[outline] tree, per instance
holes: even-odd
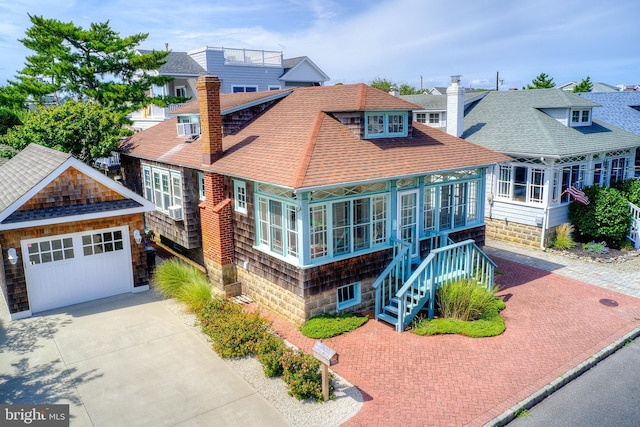
[[[405,83],[398,85],[389,80],[381,78],[375,78],[370,84],[370,86],[380,90],[387,93],[391,92],[392,88],[396,88],[400,95],[408,95],[419,94],[420,92],[418,89]]]
[[[532,81],[532,85],[528,85],[522,89],[544,89],[551,88],[555,87],[555,83],[553,82],[553,78],[550,78],[546,73],[542,73],[535,77]]]
[[[110,110],[95,102],[86,102],[68,101],[61,105],[44,108],[37,112],[28,115],[23,125],[11,128],[6,135],[0,137],[0,144],[5,144],[17,150],[21,150],[30,143],[35,143],[61,151],[68,152],[88,164],[96,158],[106,156],[118,148],[121,138],[129,135],[133,132],[122,127],[127,121],[125,113]]]
[[[123,38],[109,27],[109,21],[102,23],[92,23],[88,31],[70,22],[66,23],[51,19],[28,15],[33,25],[26,32],[26,37],[20,40],[27,48],[36,53],[26,58],[26,67],[17,74],[18,82],[11,82],[20,92],[31,95],[37,100],[42,100],[45,95],[53,94],[57,96],[67,94],[78,100],[93,100],[114,110],[129,112],[136,110],[151,103],[166,104],[164,100],[151,98],[148,91],[154,85],[162,86],[172,79],[169,77],[149,74],[164,64],[169,51],[154,51],[144,54],[136,54],[136,47],[147,38],[149,34],[141,33]]]
[[[589,76],[587,76],[587,77],[573,87],[573,92],[576,93],[586,92],[590,92],[593,87],[593,83],[591,81]]]

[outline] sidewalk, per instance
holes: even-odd
[[[640,333],[640,300],[636,297],[640,289],[640,273],[611,272],[605,265],[586,263],[539,251],[531,251],[491,241],[485,249],[497,263],[501,273],[497,280],[501,290],[498,295],[506,301],[507,308],[502,312],[507,328],[504,334],[493,338],[474,339],[455,335],[420,337],[408,332],[398,333],[384,323],[372,320],[356,331],[323,341],[340,354],[340,363],[331,369],[357,387],[365,398],[363,408],[344,426],[387,426],[391,425],[470,426],[506,424],[520,407],[530,405],[552,392]],[[295,326],[266,312],[273,322],[274,329],[285,339],[309,353],[315,341],[302,336]],[[618,304],[613,306],[602,301]]]
[[[496,257],[514,261],[560,275],[625,294],[640,298],[640,257],[636,257],[633,261],[627,261],[628,265],[634,265],[621,270],[614,266],[603,263],[583,261],[544,251],[525,248],[495,240],[488,240],[483,251],[492,258]]]

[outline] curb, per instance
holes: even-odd
[[[559,377],[538,391],[507,410],[484,425],[484,427],[499,427],[504,426],[515,419],[518,412],[524,409],[530,409],[550,395],[581,375],[618,350],[625,346],[628,342],[640,337],[640,327],[638,327],[575,367]]]

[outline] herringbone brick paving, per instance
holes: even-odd
[[[506,308],[502,313],[507,329],[500,337],[474,339],[455,335],[420,337],[407,332],[398,333],[384,323],[371,320],[356,331],[324,341],[340,355],[340,363],[331,369],[357,387],[364,397],[364,405],[360,411],[343,425],[350,426],[477,426],[485,424],[623,336],[640,326],[640,299],[618,293],[504,259],[495,259],[501,274],[496,278],[501,290],[497,294],[506,301]],[[287,340],[310,354],[315,340],[306,338],[291,324],[267,312],[275,330]],[[603,299],[613,299],[619,304],[612,308],[601,303]]]

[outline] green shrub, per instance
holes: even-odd
[[[491,307],[487,307],[486,312],[482,318],[474,321],[465,321],[454,319],[445,318],[429,319],[425,318],[415,320],[412,326],[411,332],[418,335],[425,336],[444,334],[457,334],[475,338],[496,336],[502,334],[506,328],[504,321],[500,315],[499,312],[505,308],[505,302],[496,297]]]
[[[489,291],[483,286],[476,283],[472,280],[460,280],[443,285],[436,291],[436,302],[438,306],[439,312],[442,317],[468,321],[478,320],[494,305],[495,297],[495,290]]]
[[[626,200],[618,190],[608,187],[591,186],[583,188],[590,201],[590,205],[583,205],[574,201],[569,206],[569,220],[575,227],[580,236],[580,240],[605,240],[611,247],[618,248],[625,239],[631,224],[631,214]]]
[[[200,281],[204,277],[204,273],[195,267],[177,258],[172,258],[159,264],[155,269],[152,278],[153,283],[156,285],[163,296],[171,298],[177,298],[181,288],[187,283]]]
[[[572,235],[574,231],[574,227],[569,223],[564,223],[557,227],[555,236],[552,245],[554,248],[562,250],[575,248],[576,244]]]
[[[186,283],[177,291],[176,296],[179,300],[185,303],[191,312],[198,313],[212,297],[211,287],[208,278],[203,274],[193,278],[192,280]]]
[[[267,334],[256,346],[256,355],[263,368],[265,376],[270,378],[274,377],[278,377],[282,375],[284,370],[282,362],[282,356],[288,348],[282,339],[272,334]]]
[[[306,321],[304,325],[299,328],[302,334],[310,338],[323,339],[328,338],[346,333],[356,329],[365,324],[368,320],[368,316],[360,316],[353,314],[322,314]]]
[[[288,393],[298,399],[303,399],[310,398],[320,402],[324,400],[322,392],[322,375],[320,371],[320,361],[314,357],[299,350],[295,351],[287,348],[282,357],[283,373],[283,379],[288,386]],[[331,375],[329,381],[329,399],[335,398]]]
[[[622,181],[617,182],[612,186],[619,191],[625,199],[634,204],[640,207],[640,179],[630,179]]]
[[[582,248],[587,251],[599,254],[605,254],[609,252],[609,250],[605,242],[596,243],[592,241],[592,242],[582,244]]]
[[[200,324],[203,331],[212,339],[214,350],[223,358],[241,357],[256,354],[256,345],[264,339],[267,334],[271,334],[270,323],[255,312],[247,312],[240,306],[232,302],[224,301],[223,305],[218,303],[202,309],[199,315]]]

